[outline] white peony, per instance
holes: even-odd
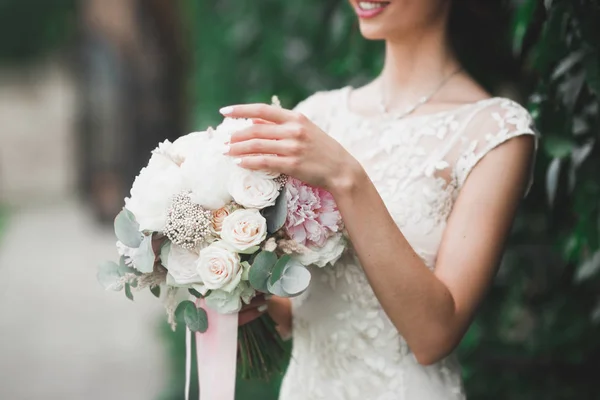
[[[222,154],[223,143],[214,139],[210,139],[202,142],[200,146],[193,151],[186,159],[181,166],[183,180],[187,188],[191,191],[190,195],[192,202],[200,205],[208,209],[215,210],[220,208],[231,202],[232,198],[227,188],[227,183],[229,179],[233,164],[230,158]]]
[[[195,132],[182,136],[175,140],[170,148],[169,147],[168,154],[175,160],[180,160],[182,161],[177,163],[180,165],[188,158],[210,141],[211,137],[210,132],[204,131],[200,132]]]
[[[235,201],[239,204],[247,208],[253,208],[262,209],[266,207],[274,205],[280,193],[280,184],[274,180],[279,175],[265,172],[249,170],[239,167],[235,167],[232,172],[228,185],[229,192]]]
[[[245,251],[253,247],[258,245],[265,240],[267,233],[267,224],[266,219],[262,216],[258,210],[252,209],[239,209],[230,214],[223,220],[221,232],[221,238],[237,251]]]
[[[225,118],[220,125],[216,128],[215,132],[215,136],[221,138],[225,141],[228,141],[233,133],[240,131],[253,125],[252,120],[248,119],[243,119]]]
[[[232,292],[240,282],[243,271],[240,261],[240,256],[222,241],[217,241],[200,251],[200,256],[197,265],[197,272],[206,288],[211,290],[220,289],[227,292]]]
[[[346,247],[346,241],[342,233],[338,233],[328,238],[324,246],[320,248],[315,246],[308,247],[306,252],[296,254],[292,257],[304,265],[315,265],[319,267],[324,267],[328,264],[335,264],[342,255]]]
[[[231,293],[220,290],[213,290],[206,298],[206,305],[221,314],[226,314],[238,312],[242,309],[242,303],[249,304],[251,300],[256,294],[255,290],[247,283],[241,282],[235,290]]]
[[[131,196],[125,199],[126,208],[133,213],[140,227],[140,231],[155,231],[160,232],[164,229],[166,222],[168,208],[174,195],[180,192],[184,189],[184,185],[179,167],[168,157],[161,152],[154,152],[147,167],[143,168],[140,173],[136,178],[130,192]]]
[[[201,283],[203,281],[197,271],[197,265],[199,261],[199,255],[191,251],[182,248],[182,247],[172,244],[168,255],[167,264],[169,273],[177,285],[185,285],[197,283]]]

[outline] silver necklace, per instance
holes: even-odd
[[[383,87],[381,87],[380,91],[379,102],[379,107],[382,114],[392,114],[395,119],[399,119],[403,118],[412,113],[419,107],[431,100],[432,97],[453,77],[462,71],[462,68],[459,68],[453,72],[443,79],[440,82],[430,93],[420,98],[417,103],[407,108],[403,112],[398,112],[390,113],[385,103],[383,93]],[[383,85],[383,79],[380,83]]]

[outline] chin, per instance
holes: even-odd
[[[361,34],[368,40],[386,40],[426,30],[436,26],[440,26],[440,21],[444,20],[450,4],[449,0],[348,0],[358,17]]]
[[[361,21],[360,26],[359,24],[361,34],[365,39],[370,40],[385,40],[389,38],[390,34],[386,28],[376,24],[368,23],[370,22],[365,23]]]

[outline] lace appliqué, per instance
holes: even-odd
[[[380,194],[389,212],[407,240],[429,269],[433,270],[444,231],[455,200],[469,173],[488,152],[513,137],[532,133],[530,116],[520,105],[505,99],[489,99],[446,112],[397,120],[382,118],[364,118],[350,112],[345,103],[347,89],[314,95],[297,108],[344,146],[362,165]],[[333,267],[311,268],[312,282],[307,294],[292,300],[294,319],[294,343],[293,356],[281,390],[281,400],[352,400],[356,399],[391,400],[429,400],[464,399],[460,367],[453,355],[429,367],[418,365],[407,345],[381,307],[355,254],[350,250]]]

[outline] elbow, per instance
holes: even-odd
[[[426,354],[428,353],[424,353],[418,352],[420,353],[413,353],[415,359],[420,365],[425,366],[430,366],[435,364],[442,360],[446,355],[446,354],[442,355],[439,353],[436,354],[432,353]]]
[[[441,339],[432,340],[427,343],[421,343],[414,348],[412,352],[416,361],[421,365],[426,366],[430,366],[435,364],[447,357],[453,351],[457,344],[457,342],[448,338]]]

